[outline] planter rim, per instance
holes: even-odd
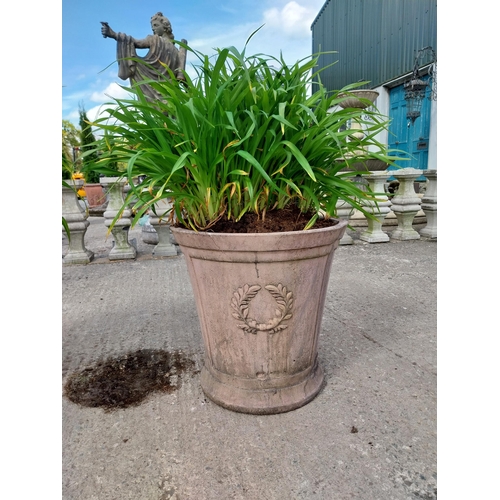
[[[326,232],[331,230],[331,229],[343,227],[345,225],[347,225],[347,221],[340,219],[334,218],[330,219],[337,221],[337,224],[324,228],[313,228],[305,230],[291,231],[268,232],[254,233],[232,233],[209,231],[195,231],[195,230],[177,226],[172,226],[170,229],[191,234],[207,235],[208,236],[216,234],[219,235],[224,235],[228,237],[235,237],[244,235],[249,236],[279,235],[287,235],[302,234],[306,233],[310,234],[312,231],[317,232]]]
[[[334,219],[338,223],[330,227],[296,231],[271,232],[259,233],[241,233],[205,232],[172,226],[171,230],[178,240],[179,245],[194,248],[200,248],[211,249],[215,251],[254,253],[255,252],[276,252],[293,249],[311,248],[311,234],[317,235],[313,247],[322,247],[330,244],[337,234],[342,231],[348,224],[348,220]],[[245,243],[242,247],[242,239]]]
[[[347,97],[351,98],[352,96],[357,97],[365,98],[366,99],[370,99],[372,96],[374,99],[380,95],[378,91],[370,89],[356,89],[354,90],[348,91],[344,93],[339,94],[339,97]]]
[[[347,99],[339,104],[340,107],[345,108],[351,107],[365,109],[369,106],[359,100],[360,98],[368,100],[373,104],[376,99],[380,95],[378,91],[367,89],[360,89],[356,90],[352,90],[347,93],[343,93],[338,96]]]
[[[229,240],[244,236],[250,238],[256,239],[258,238],[278,236],[285,238],[301,235],[307,235],[312,233],[310,232],[319,233],[327,233],[333,230],[340,230],[342,227],[347,226],[348,222],[341,219],[333,218],[331,219],[337,221],[337,224],[324,228],[313,228],[306,230],[290,231],[272,232],[250,233],[235,233],[207,231],[195,231],[195,230],[177,226],[171,226],[171,230],[175,232],[198,236],[206,238],[213,238],[213,236],[223,237]]]

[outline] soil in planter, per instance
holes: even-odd
[[[145,400],[150,393],[157,391],[171,393],[180,388],[183,374],[188,373],[193,375],[199,372],[195,367],[195,362],[180,351],[169,352],[162,350],[144,349],[129,353],[119,358],[108,358],[93,365],[82,369],[69,375],[64,387],[64,395],[72,402],[85,407],[102,407],[106,412],[138,405]]]
[[[226,233],[263,233],[293,231],[302,231],[315,213],[301,213],[298,208],[292,206],[284,209],[276,210],[267,212],[264,219],[260,218],[255,213],[246,213],[238,222],[230,221],[225,218],[220,220],[207,231]],[[313,227],[315,229],[329,227],[339,222],[335,220],[318,219]]]

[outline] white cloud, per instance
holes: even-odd
[[[278,32],[290,38],[309,38],[311,35],[310,27],[317,14],[317,8],[309,6],[311,2],[306,2],[307,8],[295,1],[290,1],[282,8],[272,8],[265,11],[263,15],[264,23]]]
[[[98,118],[109,117],[109,113],[106,112],[107,109],[116,107],[113,105],[104,106],[101,104],[97,106],[95,106],[86,111],[87,117],[88,117],[90,121],[94,121]]]
[[[104,90],[100,91],[96,91],[91,94],[90,99],[92,102],[101,103],[109,102],[109,100],[114,98],[118,99],[131,97],[130,96],[129,92],[121,87],[117,82],[113,82],[108,85]]]
[[[79,109],[82,104],[86,111],[87,116],[91,121],[95,120],[100,113],[104,104],[113,102],[113,98],[127,98],[131,95],[119,85],[129,86],[129,82],[113,82],[109,83],[101,81],[93,84],[91,89],[89,89],[68,95],[63,98],[63,118],[69,120],[77,125],[79,121]],[[92,108],[88,109],[86,105],[90,102],[95,104]],[[95,90],[99,86],[104,90]],[[113,107],[112,104],[104,107]]]

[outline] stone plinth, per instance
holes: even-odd
[[[349,224],[349,220],[354,211],[353,207],[344,201],[339,199],[336,205],[337,215],[339,219],[347,221]],[[353,244],[353,239],[348,233],[348,228],[346,227],[344,234],[339,243],[341,245],[348,245]]]
[[[69,249],[63,260],[63,264],[87,264],[94,258],[94,253],[86,248],[84,242],[85,233],[89,225],[88,217],[88,213],[83,209],[78,200],[77,190],[84,185],[84,180],[67,180],[66,182],[70,187],[62,186],[62,215],[68,225],[69,231]]]
[[[391,210],[390,208],[392,204],[385,193],[384,188],[384,184],[391,174],[386,171],[380,172],[373,172],[365,177],[369,183],[370,189],[374,194],[376,201],[363,200],[363,205],[367,211],[377,218],[375,219],[367,218],[368,228],[360,234],[360,239],[370,243],[386,242],[390,241],[388,234],[381,230],[385,218]]]
[[[177,256],[177,250],[175,245],[171,243],[171,234],[170,225],[167,221],[170,215],[170,211],[172,206],[168,199],[163,199],[156,203],[155,204],[156,215],[154,212],[150,214],[150,223],[154,228],[158,236],[158,243],[154,248],[152,253],[156,256]]]
[[[437,238],[437,170],[428,170],[423,173],[428,180],[426,192],[422,200],[422,209],[426,215],[427,225],[420,231],[420,235],[424,237],[435,239]]]
[[[134,259],[137,253],[136,249],[129,242],[128,234],[131,224],[131,219],[132,211],[126,207],[114,224],[111,230],[115,243],[108,256],[110,260]],[[111,227],[114,219],[119,213],[124,201],[124,187],[127,180],[116,177],[103,177],[99,180],[108,194],[108,205],[104,215],[106,227]]]
[[[420,234],[412,228],[414,218],[420,209],[422,200],[416,193],[414,187],[415,180],[423,174],[422,170],[411,168],[407,168],[393,171],[390,173],[400,182],[398,190],[392,201],[392,210],[396,216],[398,221],[398,227],[391,235],[391,239],[404,240],[409,240],[420,239]]]

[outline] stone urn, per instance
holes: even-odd
[[[365,99],[369,101],[373,104],[376,99],[379,95],[379,92],[369,89],[358,89],[350,91],[346,94],[340,94],[338,98],[347,97],[346,99],[339,103],[339,106],[343,108],[357,108],[366,109],[370,105],[364,102],[359,99]]]
[[[62,185],[62,216],[65,220],[68,226],[70,234],[69,237],[69,249],[63,260],[63,264],[88,264],[94,258],[94,253],[85,247],[84,237],[87,229],[90,224],[88,220],[88,214],[80,204],[77,194],[77,190],[83,186],[84,180],[65,180],[67,186]]]
[[[348,93],[343,94],[339,94],[339,98],[346,98],[337,105],[343,108],[351,108],[366,109],[373,103],[379,95],[378,91],[367,89],[352,90]],[[350,168],[342,170],[358,170],[371,171],[386,170],[387,163],[371,158],[362,158],[367,155],[365,150],[361,148],[357,153],[361,161],[351,164]],[[352,119],[350,126],[350,140],[362,140],[365,134],[363,130],[363,126],[358,119]]]
[[[323,372],[318,362],[318,341],[333,255],[346,229],[347,221],[338,221],[333,227],[299,231],[275,233],[249,233],[245,234],[200,232],[172,226],[172,231],[185,257],[194,293],[205,350],[201,379],[202,389],[212,401],[230,410],[254,414],[271,414],[289,411],[305,405],[317,395],[323,383]]]
[[[368,158],[366,159],[361,159],[357,161],[350,164],[349,167],[345,167],[340,170],[343,172],[347,171],[366,172],[379,172],[384,171],[388,168],[388,163],[374,158]],[[339,161],[344,161],[342,160],[336,160]]]
[[[363,171],[378,172],[386,170],[388,166],[388,163],[381,160],[371,158],[366,160],[354,163],[351,165],[351,169],[357,171]]]

